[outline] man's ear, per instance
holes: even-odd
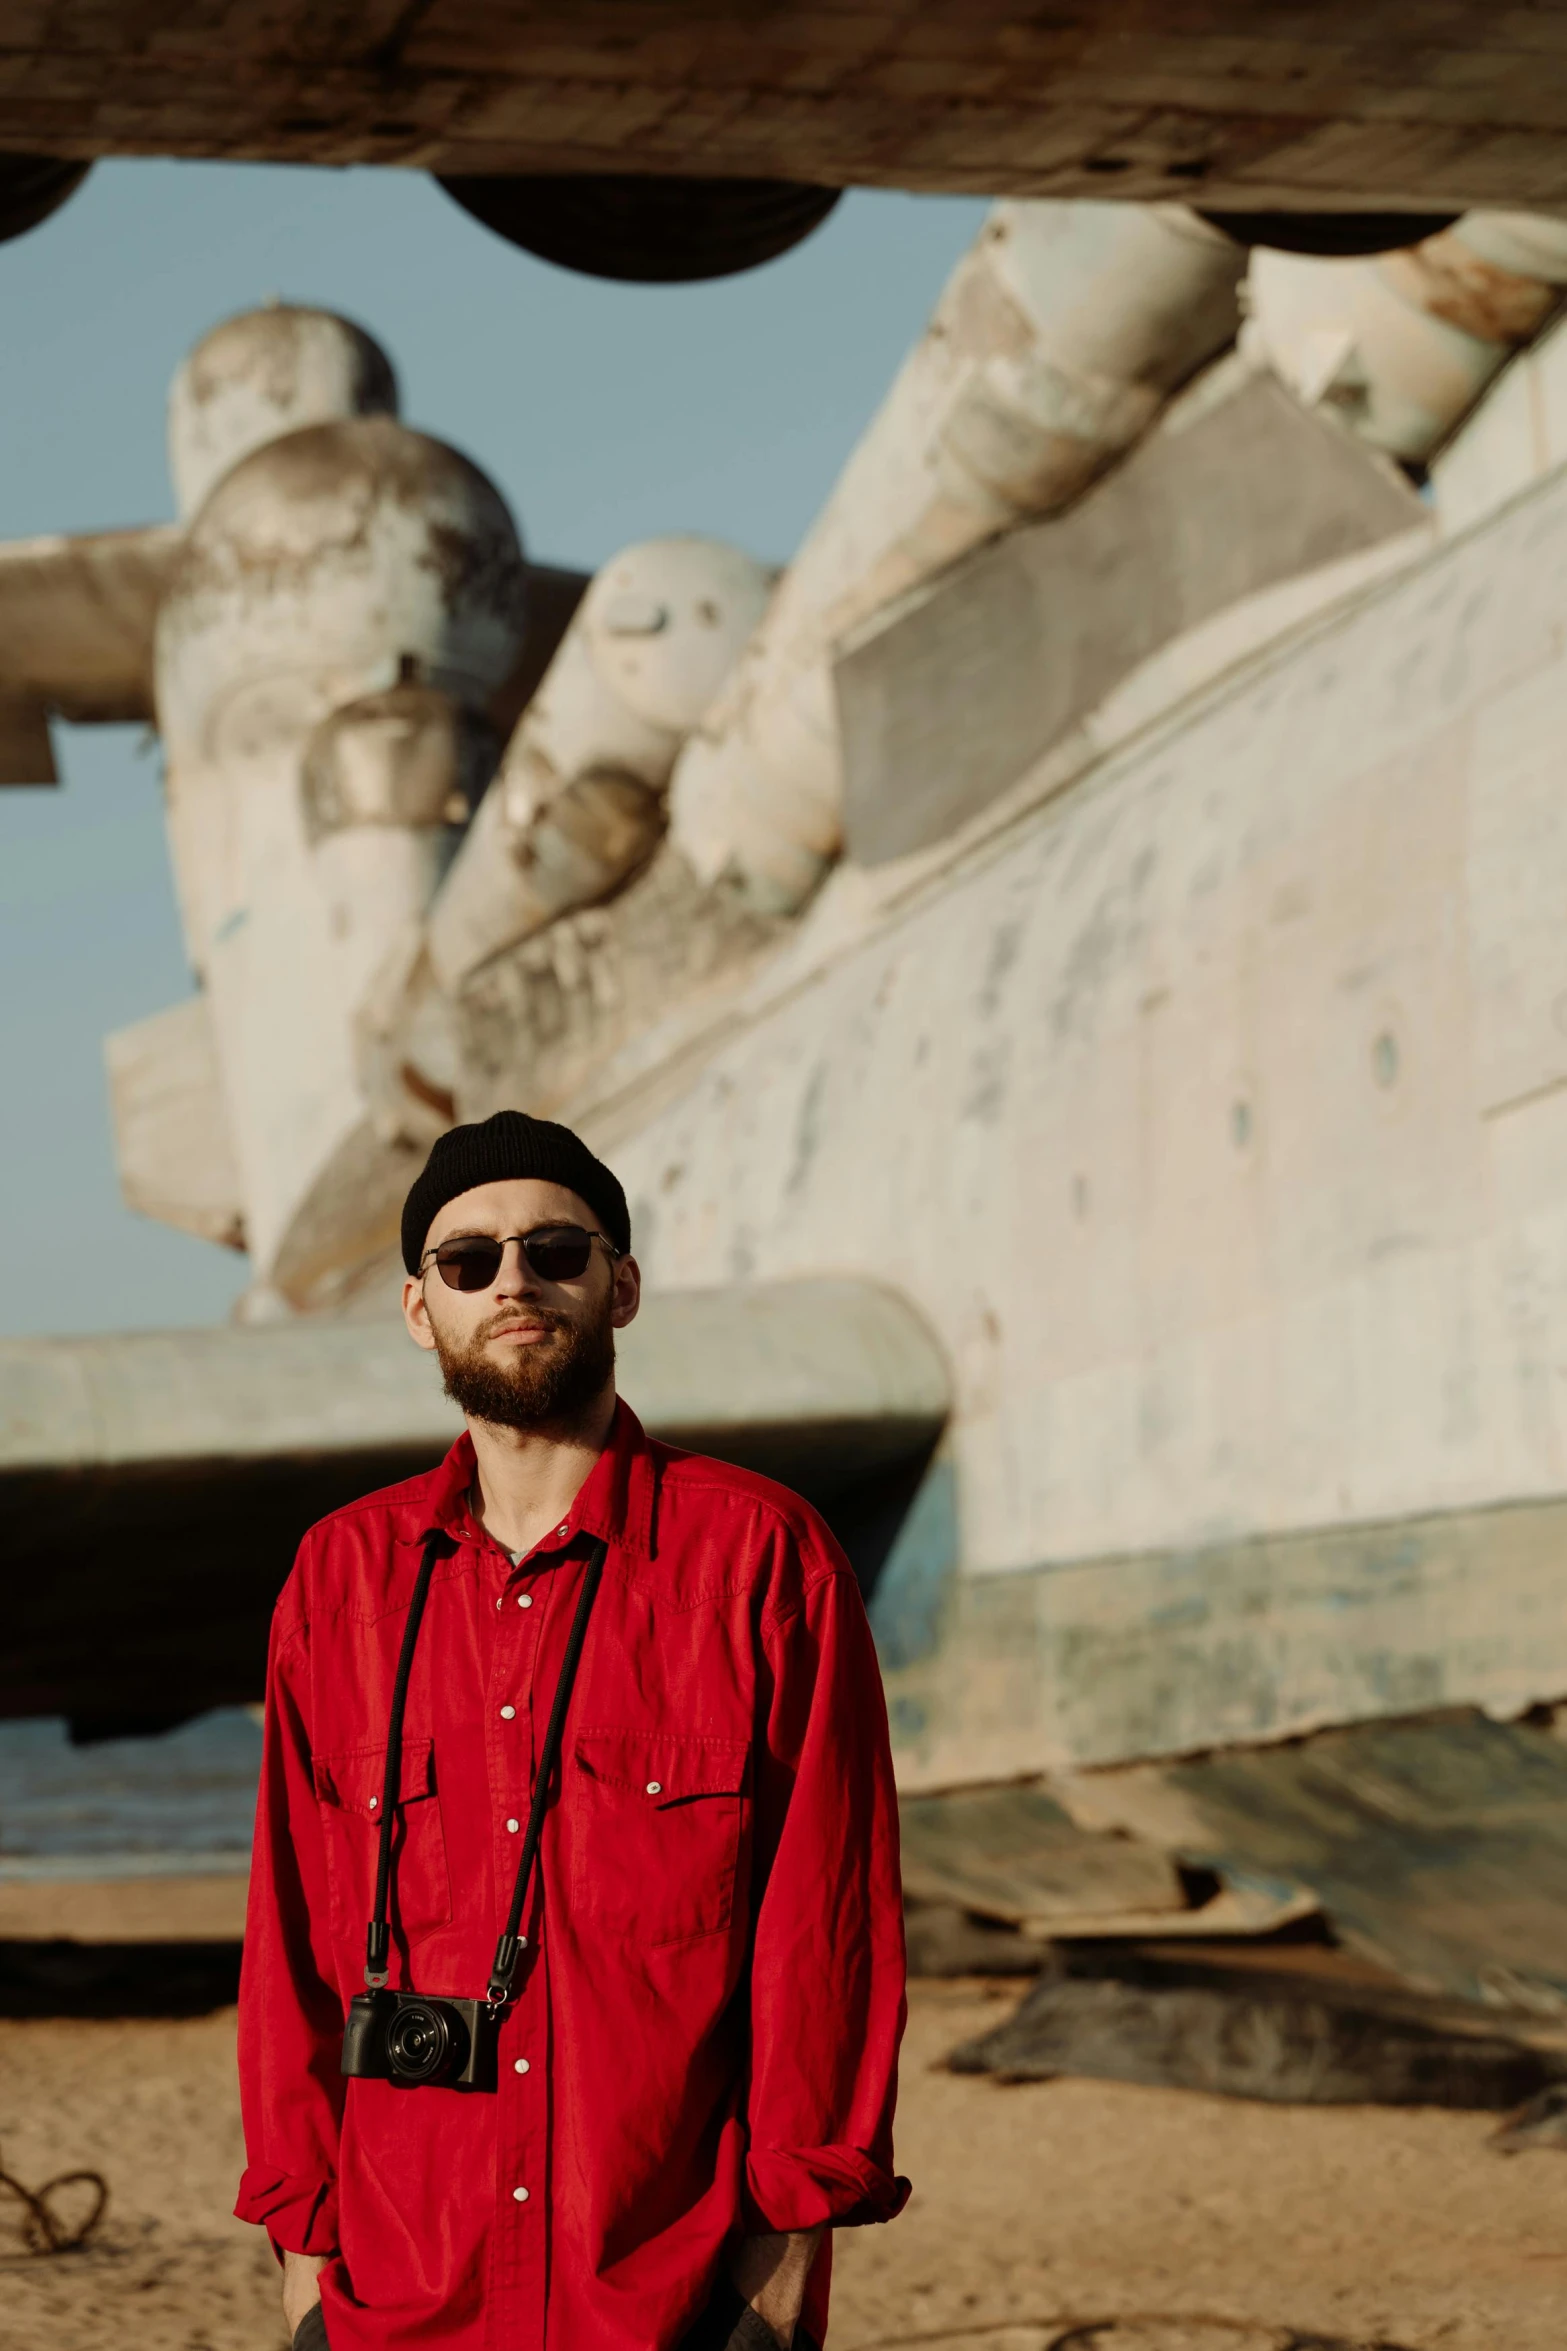
[[[413,1276],[405,1279],[402,1296],[402,1310],[405,1323],[410,1335],[422,1350],[433,1353],[436,1348],[436,1338],[430,1323],[422,1282]]]
[[[639,1310],[641,1285],[640,1269],[635,1258],[628,1254],[613,1262],[613,1282],[612,1327],[622,1328],[634,1320]]]

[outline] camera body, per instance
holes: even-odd
[[[485,1999],[435,1997],[415,1992],[379,1988],[353,1996],[344,2030],[341,2073],[351,2078],[386,2080],[401,2088],[442,2087],[458,2090],[493,2091],[496,2087],[496,2044],[498,2017]]]

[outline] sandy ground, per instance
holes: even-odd
[[[926,1984],[915,1987],[899,2129],[899,2159],[917,2190],[899,2223],[838,2238],[833,2351],[930,2344],[932,2351],[1049,2351],[1077,2320],[1143,2315],[1143,2322],[1072,2337],[1069,2351],[1270,2351],[1322,2337],[1422,2351],[1560,2351],[1567,2340],[1567,2156],[1543,2152],[1502,2159],[1486,2149],[1490,2118],[1427,2112],[1281,2109],[1085,2082],[1007,2087],[938,2070],[941,2053],[997,2016],[1006,1988]],[[96,2248],[50,2261],[17,2258],[1,2212],[0,2329],[5,2351],[282,2351],[273,2266],[260,2237],[227,2217],[241,2152],[232,2081],[232,2013],[185,2022],[0,2021],[0,2164],[32,2183],[77,2164],[103,2169],[114,2196]]]

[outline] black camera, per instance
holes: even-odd
[[[497,2014],[484,1999],[442,1998],[383,1988],[360,1993],[351,1999],[343,2040],[341,2072],[348,2077],[386,2080],[400,2087],[438,2086],[461,2090],[495,2090]]]

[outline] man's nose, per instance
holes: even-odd
[[[501,1264],[493,1286],[496,1294],[505,1297],[529,1297],[538,1295],[541,1287],[539,1279],[528,1262],[520,1240],[512,1237],[504,1245]]]

